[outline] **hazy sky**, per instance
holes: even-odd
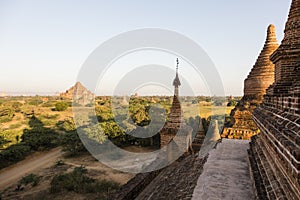
[[[92,51],[103,42],[118,34],[135,29],[152,27],[172,30],[187,36],[199,44],[207,53],[214,63],[222,78],[226,95],[242,95],[243,89],[243,82],[253,65],[264,44],[267,26],[272,23],[276,26],[278,42],[282,41],[285,22],[286,22],[291,0],[220,0],[216,1],[192,0],[185,1],[181,0],[155,0],[143,1],[139,0],[113,1],[39,0],[34,1],[28,0],[19,1],[11,0],[0,0],[0,91],[18,93],[52,94],[56,92],[61,92],[69,88],[75,82],[81,66]],[[174,65],[174,60],[170,60],[169,64]]]

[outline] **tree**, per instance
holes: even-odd
[[[68,103],[61,101],[59,103],[58,101],[55,105],[55,110],[58,111],[65,111],[68,107],[69,106]]]
[[[67,151],[68,152],[72,154],[70,155],[75,155],[81,152],[85,152],[86,150],[76,131],[71,131],[73,132],[68,132],[62,135],[61,138],[61,144],[63,148],[63,151]]]
[[[2,146],[6,144],[10,141],[8,141],[1,136],[0,137],[0,149],[4,147]]]

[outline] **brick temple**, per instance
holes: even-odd
[[[247,77],[244,82],[244,96],[235,108],[231,112],[231,121],[229,125],[223,129],[222,138],[237,139],[244,139],[249,140],[253,136],[259,133],[259,130],[256,125],[252,119],[252,114],[254,110],[262,101],[267,88],[274,82],[274,64],[270,61],[269,57],[278,47],[278,43],[276,37],[275,25],[269,25],[267,32],[266,40],[263,48],[252,69]]]
[[[76,82],[76,84],[69,89],[65,91],[66,92],[60,94],[60,98],[65,99],[73,99],[73,102],[83,106],[88,104],[93,103],[93,98],[94,100],[95,95],[83,86],[80,82]]]
[[[162,147],[170,143],[178,132],[192,132],[191,127],[187,126],[184,120],[180,102],[179,99],[179,87],[181,84],[178,73],[178,71],[179,61],[177,57],[176,74],[174,80],[173,79],[174,93],[173,100],[169,115],[167,121],[164,126],[160,132],[160,146]]]
[[[250,145],[249,155],[251,171],[256,199],[300,199],[300,0],[293,0],[285,28],[285,34],[281,44],[277,50],[271,55],[270,59],[275,65],[275,82],[268,88],[262,104],[253,112],[253,118],[258,127],[262,131],[259,135],[252,137]]]

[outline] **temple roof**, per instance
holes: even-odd
[[[256,61],[256,62],[244,83],[244,95],[258,95],[262,96],[266,93],[266,89],[274,82],[274,65],[270,60],[270,56],[278,47],[278,43],[276,37],[276,33],[275,26],[271,24],[268,27],[266,40],[263,48]]]
[[[300,50],[300,0],[293,0],[292,3],[289,13],[288,19],[285,26],[284,37],[279,48],[275,51],[271,57],[271,61],[275,62],[283,57],[285,58],[289,58],[293,57],[293,59],[297,59],[299,58]]]

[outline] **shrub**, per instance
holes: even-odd
[[[68,132],[62,135],[60,140],[61,142],[62,148],[63,146],[63,151],[67,151],[68,152],[72,155],[75,155],[81,152],[85,152],[86,150],[76,131],[72,131],[74,132]]]
[[[31,149],[30,148],[30,147],[24,144],[19,144],[21,143],[14,145],[13,145],[4,150],[0,152],[0,169],[5,167],[9,165],[17,162],[23,159],[24,159],[24,157],[28,155]]]
[[[103,199],[104,198],[108,196],[108,195],[118,189],[119,189],[120,185],[117,183],[112,181],[104,180],[99,181],[94,179],[87,176],[86,177],[87,169],[82,166],[78,167],[75,167],[73,171],[71,173],[67,173],[55,176],[52,180],[51,183],[51,190],[50,188],[51,193],[57,193],[65,190],[66,191],[73,191],[77,193],[101,193]]]
[[[60,160],[56,162],[54,166],[56,167],[60,166],[65,165],[65,162],[62,160]]]
[[[24,177],[20,180],[20,184],[22,184],[27,185],[31,183],[33,187],[38,185],[39,181],[40,181],[41,177],[34,174],[30,174]]]
[[[57,122],[56,126],[61,130],[68,132],[70,132],[76,130],[76,127],[73,119],[72,118],[68,118],[62,121]]]
[[[10,107],[6,107],[4,108],[0,108],[0,123],[3,123],[11,121],[14,115],[14,109]]]
[[[55,110],[58,111],[65,111],[68,107],[69,106],[68,103],[64,102],[60,101],[62,102],[57,102],[55,105]]]
[[[4,147],[2,146],[4,145],[10,142],[4,138],[4,137],[0,135],[0,148]]]
[[[43,101],[39,99],[34,99],[28,102],[29,105],[37,106],[43,103]]]
[[[40,128],[36,128],[29,130],[24,130],[24,133],[21,138],[22,138],[22,142],[31,147],[32,150],[42,150],[55,147],[58,145],[58,134],[52,130],[42,127],[38,127]]]

